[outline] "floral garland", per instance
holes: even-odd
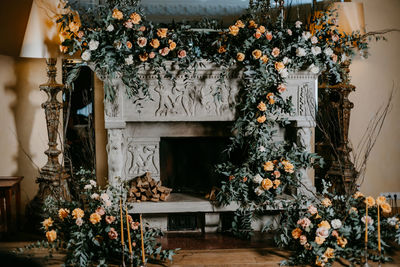
[[[62,41],[60,48],[63,52],[73,55],[79,52],[83,60],[91,63],[98,74],[110,81],[120,77],[127,87],[127,95],[135,101],[147,93],[147,86],[138,76],[139,69],[146,67],[157,74],[161,82],[161,70],[166,72],[166,77],[174,79],[167,66],[171,62],[175,64],[189,77],[189,69],[196,70],[201,58],[217,64],[227,71],[220,78],[221,84],[231,69],[243,71],[243,82],[238,96],[236,118],[233,129],[234,135],[227,152],[241,151],[240,161],[227,162],[218,166],[218,171],[226,177],[217,196],[218,202],[222,204],[237,202],[240,206],[233,223],[233,231],[240,236],[249,237],[251,230],[251,220],[258,212],[262,212],[268,205],[274,205],[276,197],[292,187],[296,188],[301,185],[299,169],[323,162],[316,154],[304,152],[304,148],[297,146],[290,142],[274,142],[275,127],[289,124],[284,117],[292,111],[292,101],[281,96],[286,89],[285,81],[291,71],[307,70],[315,74],[323,73],[328,83],[340,83],[343,71],[341,64],[349,61],[356,48],[363,52],[367,47],[367,43],[356,33],[349,35],[338,32],[331,12],[321,13],[312,17],[310,25],[306,26],[300,21],[282,26],[280,21],[274,22],[270,21],[262,25],[258,23],[253,14],[248,14],[224,30],[217,30],[210,26],[208,30],[199,31],[187,24],[156,25],[146,20],[137,7],[104,7],[98,10],[99,14],[90,21],[80,21],[78,14],[74,11],[61,16],[58,21],[61,26],[60,36]],[[105,83],[105,97],[112,100],[116,91]],[[285,212],[294,207],[300,208],[300,199],[296,203],[284,206]]]

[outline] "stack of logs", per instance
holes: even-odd
[[[130,186],[129,192],[128,201],[134,202],[151,201],[157,202],[161,200],[162,201],[166,201],[170,194],[172,189],[165,187],[161,185],[161,181],[156,181],[152,179],[150,173],[148,172],[143,175],[135,178],[131,181]]]

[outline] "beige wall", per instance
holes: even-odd
[[[368,161],[367,170],[364,183],[362,185],[361,190],[368,194],[376,195],[380,192],[400,192],[400,87],[400,32],[394,32],[386,35],[388,41],[370,42],[370,56],[364,60],[359,58],[354,61],[351,68],[352,83],[357,87],[355,92],[351,94],[350,100],[354,102],[354,108],[351,115],[350,132],[350,137],[354,147],[356,147],[365,131],[369,122],[379,108],[386,103],[390,92],[393,86],[398,89],[392,103],[392,108],[386,120],[381,133],[373,150]],[[364,8],[367,31],[375,31],[390,28],[395,28],[400,29],[400,0],[363,0]]]
[[[37,187],[34,181],[38,174],[37,166],[42,167],[47,159],[43,152],[47,147],[47,137],[44,114],[40,104],[46,99],[45,94],[39,91],[39,84],[46,82],[45,61],[38,59],[19,59],[0,55],[0,126],[0,146],[1,150],[0,163],[0,175],[21,175],[26,176],[22,184],[23,200],[24,204],[35,195]],[[384,103],[393,85],[400,87],[400,33],[392,33],[387,35],[389,41],[371,42],[371,55],[367,60],[356,59],[351,67],[351,74],[353,78],[353,84],[357,86],[357,91],[350,96],[355,105],[352,113],[350,131],[350,137],[354,145],[358,143],[375,111]],[[393,191],[400,192],[400,126],[400,91],[393,101],[393,107],[370,158],[365,182],[361,189],[367,193],[376,195],[380,192]],[[365,0],[365,16],[368,31],[395,27],[400,28],[400,0]],[[103,180],[107,172],[107,167],[105,147],[106,139],[102,117],[103,112],[102,105],[101,83],[96,80],[96,103],[95,107],[96,117],[95,125],[97,138],[96,145],[99,181]],[[57,67],[60,71],[60,61]]]

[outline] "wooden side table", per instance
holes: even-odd
[[[12,196],[15,195],[16,213],[16,225],[18,229],[20,228],[21,218],[21,199],[20,184],[24,176],[0,176],[0,206],[1,220],[1,224],[7,233],[10,229],[12,221],[12,213],[11,206]]]

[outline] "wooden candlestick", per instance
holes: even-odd
[[[122,265],[123,267],[125,266],[125,262],[124,257],[125,257],[124,252],[125,248],[124,243],[124,236],[123,223],[123,219],[122,202],[122,198],[120,198],[120,212],[121,228],[121,237],[122,253]]]
[[[142,257],[143,265],[145,265],[145,254],[144,245],[143,230],[142,215],[141,213],[140,216],[140,221],[141,237],[141,243],[142,253]]]
[[[131,240],[130,231],[130,227],[129,223],[128,214],[127,208],[125,205],[126,218],[127,228],[128,242],[129,252],[132,256],[132,247]]]

